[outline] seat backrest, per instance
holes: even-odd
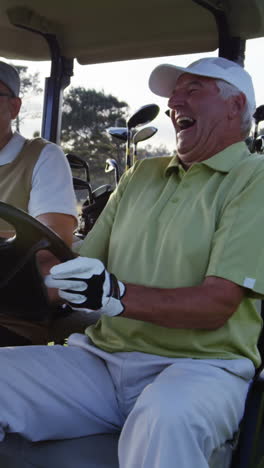
[[[264,327],[263,325],[259,338],[258,343],[258,347],[261,357],[261,364],[259,368],[257,370],[256,375],[259,375],[262,370],[263,370],[264,366]],[[261,300],[261,302],[260,313],[264,324],[264,300]]]

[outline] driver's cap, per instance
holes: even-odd
[[[0,61],[0,81],[11,90],[12,94],[17,97],[19,96],[20,86],[20,80],[19,75],[15,67],[2,61]]]
[[[254,90],[251,77],[248,72],[244,70],[241,66],[234,62],[221,57],[215,57],[213,58],[204,58],[194,62],[185,68],[169,64],[163,64],[156,67],[152,72],[149,79],[149,86],[152,92],[163,97],[170,97],[178,79],[182,74],[187,73],[223,80],[230,84],[234,85],[239,90],[244,93],[247,99],[252,115],[256,107]]]

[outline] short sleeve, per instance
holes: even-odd
[[[242,191],[230,201],[223,211],[213,238],[211,253],[206,276],[218,276],[229,280],[248,289],[248,295],[251,297],[260,297],[264,296],[264,170],[261,168],[258,174],[254,175]]]
[[[28,209],[29,213],[34,217],[47,213],[59,213],[72,215],[77,218],[77,203],[73,187],[72,174],[66,157],[60,147],[52,143],[48,143],[42,150],[34,169],[32,177],[32,185]]]

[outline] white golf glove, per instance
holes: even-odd
[[[103,315],[113,316],[121,314],[125,309],[120,299],[125,295],[125,286],[122,282],[117,280],[115,276],[107,271],[101,261],[96,259],[83,257],[76,257],[78,258],[53,266],[50,271],[50,275],[46,276],[45,283],[47,287],[58,289],[59,296],[63,299],[68,302],[71,307],[75,310],[83,311],[88,313],[96,311]]]

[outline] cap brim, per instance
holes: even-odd
[[[151,91],[157,95],[164,97],[170,97],[178,79],[181,74],[186,73],[191,73],[187,68],[179,67],[173,65],[167,64],[163,64],[156,67],[152,72],[149,79],[149,87]]]
[[[163,64],[156,67],[152,72],[149,79],[149,87],[152,92],[159,96],[169,98],[175,88],[178,79],[184,73],[216,79],[221,79],[234,86],[246,96],[250,110],[253,114],[255,107],[255,95],[251,77],[241,66],[225,59],[216,57],[212,59],[201,59],[193,63],[186,68],[168,64]],[[226,64],[218,64],[217,60],[225,60],[229,64],[227,68]]]

